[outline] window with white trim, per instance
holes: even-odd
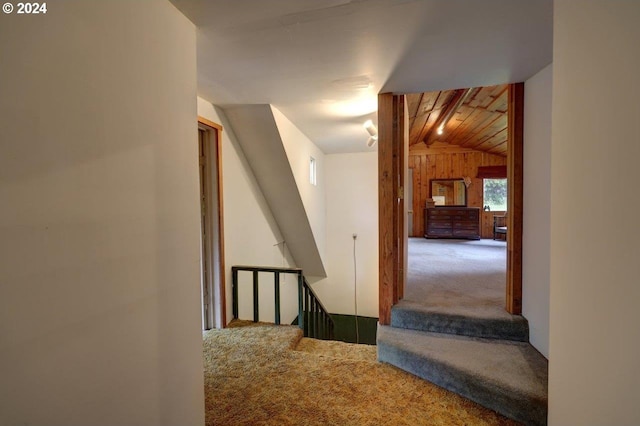
[[[315,158],[311,157],[310,156],[309,167],[309,175],[310,183],[315,186],[317,185],[317,162]]]
[[[483,205],[491,211],[507,211],[507,179],[500,179],[502,178],[495,179],[485,178],[483,181]]]

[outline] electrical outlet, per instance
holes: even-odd
[[[354,240],[357,239],[357,233],[353,233],[352,236]]]

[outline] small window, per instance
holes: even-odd
[[[485,210],[496,211],[507,211],[507,179],[483,179],[483,205]]]
[[[310,156],[309,167],[309,174],[310,182],[313,186],[317,185],[317,163],[315,158],[311,157]]]

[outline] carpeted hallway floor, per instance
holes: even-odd
[[[494,316],[502,316],[506,314],[504,307],[506,280],[506,242],[490,240],[441,240],[418,238],[409,238],[409,262],[404,302],[418,303],[427,307],[445,309],[464,315],[473,315],[484,314]]]
[[[515,425],[516,423],[470,401],[393,367],[376,362],[376,346],[358,345],[301,338],[300,330],[291,326],[254,326],[204,332],[205,384],[205,404],[207,425],[405,425]]]

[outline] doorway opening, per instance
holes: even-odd
[[[201,229],[201,287],[202,309],[202,324],[203,330],[215,328],[224,328],[226,324],[226,312],[224,252],[222,191],[222,167],[221,160],[222,126],[198,116],[198,140]]]
[[[404,205],[405,211],[396,216],[411,218],[410,235],[423,242],[426,237],[436,242],[458,241],[462,238],[484,241],[492,248],[501,242],[494,240],[494,216],[504,217],[506,221],[506,247],[503,246],[505,265],[501,286],[502,298],[501,308],[510,314],[521,314],[522,204],[522,128],[523,84],[516,84],[405,95],[383,94],[379,96],[379,129],[390,128],[379,143],[380,179],[380,235],[393,235],[389,242],[380,241],[381,264],[380,303],[381,321],[403,292],[404,280],[392,280],[395,274],[384,272],[383,258],[398,260],[397,270],[408,264],[408,257],[393,242],[397,240],[392,230],[399,225],[388,211]],[[485,201],[485,179],[507,179],[507,203],[501,211],[492,211]],[[411,181],[407,183],[407,201],[395,202],[404,197],[393,195],[393,182],[385,183],[385,175],[402,177],[401,169],[410,170]],[[453,182],[449,205],[446,200],[448,184]],[[390,196],[383,198],[385,186],[389,186]],[[456,196],[455,185],[458,180],[461,188]],[[408,151],[408,158],[402,154],[401,145]],[[400,161],[405,157],[407,162],[396,165],[393,161]],[[438,180],[440,185],[436,190],[431,186]],[[491,204],[497,208],[499,199]],[[392,289],[388,297],[386,289]]]

